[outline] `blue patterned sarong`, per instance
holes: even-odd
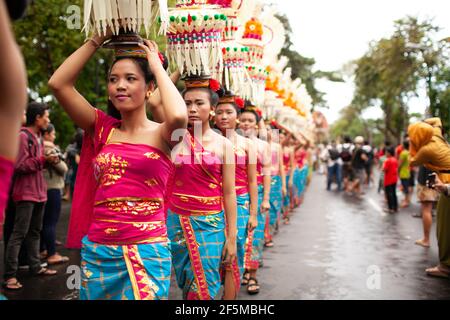
[[[267,212],[261,212],[261,205],[263,200],[264,194],[264,188],[261,184],[258,187],[258,203],[257,226],[254,232],[252,250],[252,256],[251,260],[254,261],[262,262],[262,257],[264,245],[265,235],[264,230],[265,232],[265,227]]]
[[[270,220],[269,219],[270,228],[270,232],[272,236],[273,234],[276,223],[279,219],[282,211],[283,200],[282,191],[282,182],[280,176],[276,175],[277,176],[272,176],[271,180],[270,199],[270,209],[269,214]]]
[[[250,215],[249,208],[250,199],[248,193],[237,196],[237,258],[240,274],[242,276],[244,271],[244,267],[245,245],[246,241],[248,232],[248,224]]]
[[[216,214],[202,215],[180,215],[168,209],[168,218],[167,222],[168,230],[168,235],[171,242],[172,258],[177,281],[179,288],[183,290],[183,299],[194,300],[214,300],[221,286],[221,276],[220,272],[222,259],[222,254],[225,243],[225,216],[223,211]]]
[[[171,256],[168,242],[131,245],[106,245],[90,242],[86,236],[82,239],[81,262],[82,271],[81,276],[80,300],[155,300],[168,299],[170,285],[171,263]]]
[[[294,170],[294,171],[293,188],[294,186],[293,193],[294,197],[298,198],[300,197],[302,188],[301,187],[301,175],[300,170],[297,166]]]
[[[306,186],[308,176],[309,172],[309,170],[308,165],[306,165],[301,169],[300,174],[300,195],[302,195],[304,193]]]
[[[285,196],[283,200],[283,206],[288,208],[289,209],[291,198],[290,200],[290,196],[289,183],[290,175],[286,175],[286,185],[287,191]]]

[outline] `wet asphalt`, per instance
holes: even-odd
[[[377,193],[376,186],[368,188],[363,199],[359,200],[333,190],[328,193],[325,189],[325,176],[315,173],[301,206],[294,211],[289,225],[281,225],[278,234],[274,237],[275,246],[264,250],[264,266],[257,272],[261,288],[260,294],[251,296],[246,293],[245,287],[241,288],[239,299],[244,300],[272,299],[277,300],[399,300],[421,300],[450,299],[450,281],[446,279],[433,278],[426,275],[424,269],[438,263],[438,254],[435,233],[435,219],[433,223],[431,248],[427,249],[414,244],[415,240],[422,237],[422,223],[420,218],[414,218],[411,214],[420,212],[420,207],[415,198],[410,207],[392,215],[383,212],[383,195]],[[72,300],[78,298],[78,290],[71,288],[74,273],[67,273],[79,264],[80,257],[78,250],[70,250],[60,246],[57,251],[70,257],[71,262],[51,267],[58,270],[58,275],[50,277],[31,277],[26,270],[19,271],[18,277],[24,287],[19,291],[1,291],[7,298],[13,300],[41,299],[46,300]],[[57,240],[65,241],[69,217],[70,204],[64,201],[63,209],[57,231]],[[173,278],[169,299],[176,300],[181,299],[181,294]],[[3,257],[3,243],[0,241],[0,257]],[[0,273],[3,274],[3,263],[0,263]],[[398,192],[399,201],[403,196]]]

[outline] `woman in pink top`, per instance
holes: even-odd
[[[283,218],[285,224],[289,224],[289,213],[293,211],[294,192],[293,187],[295,164],[294,151],[290,144],[290,137],[291,135],[284,132],[280,133],[280,141],[282,146],[283,154],[283,166],[285,171],[286,177],[285,181],[287,189],[287,192],[284,198],[284,211]]]
[[[239,291],[244,271],[245,242],[249,231],[253,231],[257,225],[258,192],[257,187],[256,150],[252,143],[249,139],[237,134],[236,130],[237,122],[237,118],[244,106],[244,101],[231,93],[227,93],[221,97],[215,111],[215,124],[222,134],[232,142],[236,156],[236,184],[237,206],[237,264],[233,264],[231,272],[233,276],[230,284],[235,290],[226,290],[226,292],[234,293],[235,297]],[[227,287],[227,277],[225,284]]]
[[[56,98],[76,124],[85,130],[80,163],[78,170],[67,243],[69,247],[82,247],[82,284],[80,292],[80,299],[167,299],[170,282],[171,258],[168,241],[165,214],[165,201],[173,167],[170,158],[171,149],[178,142],[170,140],[175,129],[186,128],[187,116],[184,101],[164,69],[155,43],[147,40],[138,47],[116,52],[116,58],[110,70],[108,81],[109,107],[119,119],[114,118],[91,106],[73,87],[80,71],[108,36],[103,37],[96,35],[77,50],[61,65],[48,82]],[[145,102],[155,87],[155,80],[158,85],[166,116],[165,122],[158,124],[146,118]]]
[[[235,179],[235,162],[232,142],[212,130],[209,123],[212,113],[218,102],[217,92],[221,86],[214,80],[196,78],[185,80],[186,89],[182,94],[186,104],[188,113],[189,132],[184,137],[184,141],[177,146],[175,161],[175,173],[168,213],[168,230],[178,286],[183,290],[183,298],[190,300],[211,300],[216,298],[221,285],[221,269],[229,270],[236,258],[236,202]],[[232,293],[226,292],[224,297],[235,297],[234,288]],[[229,286],[224,286],[227,291]]]
[[[270,209],[266,219],[265,234],[265,247],[273,247],[273,236],[277,229],[278,229],[280,217],[283,207],[283,199],[286,194],[286,175],[283,162],[283,151],[280,142],[279,131],[275,125],[269,125],[267,132],[268,141],[270,145],[272,158],[271,167],[271,181],[270,204]]]
[[[246,251],[244,261],[246,272],[243,283],[247,284],[247,291],[250,295],[259,293],[260,288],[256,277],[257,271],[262,263],[262,256],[264,245],[264,233],[266,217],[270,208],[271,167],[271,157],[269,144],[265,141],[258,138],[258,124],[261,120],[261,115],[259,111],[250,101],[246,101],[246,105],[239,118],[240,123],[239,127],[243,135],[250,139],[255,144],[257,151],[257,172],[258,194],[258,220],[256,229],[252,232],[248,232],[248,238],[246,244]]]

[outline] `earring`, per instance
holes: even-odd
[[[239,119],[236,119],[236,124],[239,125],[240,123]]]
[[[210,114],[211,117],[214,117],[215,115],[215,113],[212,109],[209,114]]]
[[[258,125],[255,125],[255,129],[258,130],[259,129]]]

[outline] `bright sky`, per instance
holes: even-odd
[[[434,18],[434,22],[442,28],[438,38],[440,39],[450,36],[450,0],[379,0],[375,1],[367,0],[270,0],[266,2],[277,3],[279,11],[287,14],[294,34],[293,41],[296,49],[304,56],[313,57],[316,61],[316,67],[325,71],[340,70],[344,64],[361,56],[366,52],[370,41],[390,36],[394,30],[393,21],[411,15],[421,18]],[[327,115],[329,123],[334,122],[339,116],[339,110],[348,105],[351,101],[353,94],[353,85],[351,81],[344,83],[334,83],[327,81],[319,81],[316,86],[325,93],[330,109],[321,110]],[[410,102],[410,111],[423,113],[427,104],[427,98],[423,96]],[[382,114],[380,109],[373,107],[363,115],[369,118],[377,118]]]

